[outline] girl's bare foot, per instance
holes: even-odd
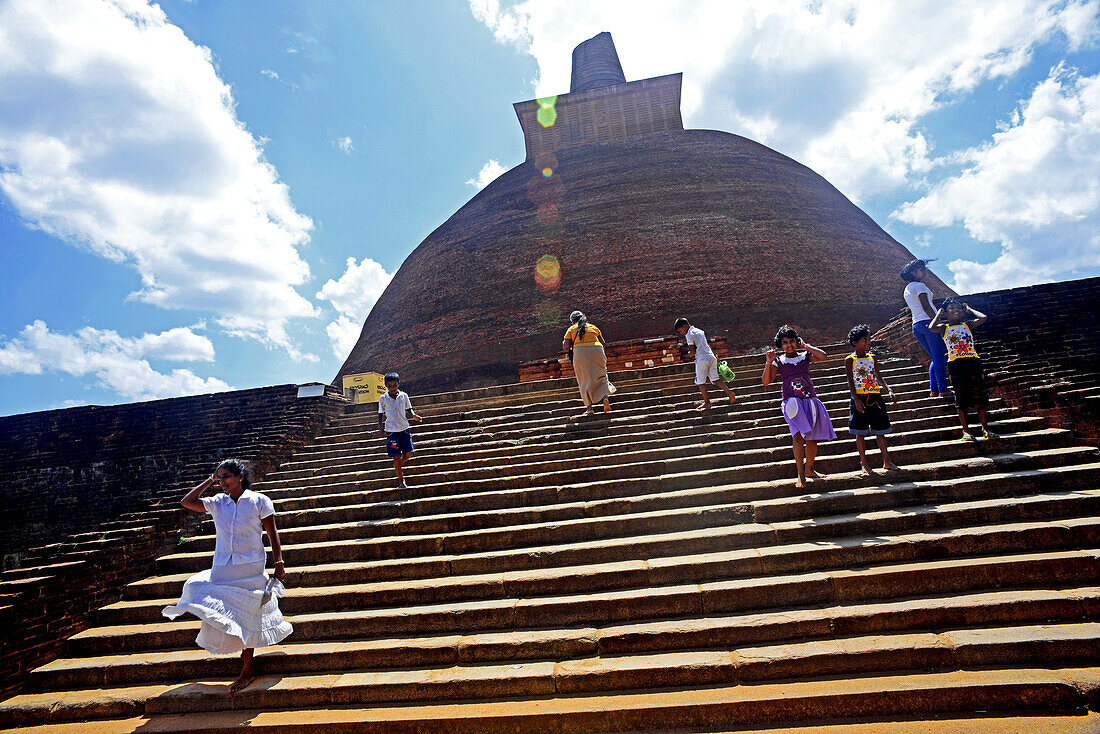
[[[696,406],[696,409],[700,411],[705,411],[711,408],[711,402],[705,402]]]
[[[238,678],[230,684],[228,691],[232,693],[238,692],[246,688],[254,682],[254,677],[250,672],[248,673],[242,672]]]
[[[817,471],[812,468],[807,468],[806,474],[808,478],[824,478],[828,476]]]
[[[884,462],[883,469],[887,471],[899,471],[899,467],[892,462],[888,461]]]
[[[870,477],[874,476],[874,473],[870,466],[864,463],[861,467],[861,475],[865,477]]]
[[[806,482],[803,480],[796,480],[795,488],[798,489],[805,489],[806,487]]]

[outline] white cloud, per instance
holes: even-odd
[[[724,129],[759,140],[813,167],[854,199],[902,186],[929,169],[930,145],[917,126],[921,117],[989,79],[1007,78],[1025,65],[1037,44],[1061,37],[1072,50],[1095,42],[1099,30],[1097,0],[977,0],[967,3],[903,0],[838,0],[808,3],[797,0],[734,3],[724,0],[672,3],[662,0],[605,0],[597,3],[567,0],[561,2],[469,0],[472,14],[502,43],[512,44],[534,57],[539,67],[534,90],[539,95],[568,91],[572,47],[601,31],[611,31],[628,80],[683,71],[683,111],[687,127]]]
[[[276,81],[280,80],[280,76],[276,71],[264,68],[266,69],[261,69],[260,73],[264,76]]]
[[[348,136],[343,136],[345,137],[338,138],[332,141],[333,146],[349,154],[354,151],[354,144],[352,138]]]
[[[507,169],[495,159],[489,159],[483,166],[475,178],[468,179],[465,183],[480,190],[504,173]]]
[[[0,339],[0,374],[41,374],[47,372],[62,372],[75,377],[94,375],[99,384],[128,400],[145,400],[222,391],[232,389],[224,381],[214,378],[200,378],[189,369],[175,369],[165,373],[154,370],[146,358],[157,358],[170,361],[214,361],[214,349],[208,338],[194,333],[190,328],[177,328],[156,334],[147,333],[138,338],[122,337],[117,332],[86,327],[73,334],[52,333],[45,322],[36,319],[11,340]]]
[[[312,221],[297,211],[273,167],[264,159],[259,143],[236,117],[231,89],[219,78],[208,49],[193,44],[159,7],[135,0],[63,0],[47,3],[11,0],[0,6],[0,189],[27,223],[138,271],[143,285],[132,297],[163,308],[196,310],[212,314],[212,322],[229,334],[258,340],[303,359],[286,332],[290,319],[319,317],[319,311],[295,289],[311,276],[297,249],[308,242]]]
[[[356,258],[350,256],[346,262],[346,270],[338,280],[328,280],[316,295],[317,299],[328,300],[338,313],[338,318],[327,325],[326,331],[332,345],[333,353],[341,359],[346,358],[359,336],[364,321],[372,308],[393,277],[393,273],[388,273],[380,263],[368,258],[357,264]]]
[[[935,183],[921,199],[903,205],[894,216],[912,224],[939,227],[962,224],[976,240],[1000,243],[1003,251],[991,264],[956,259],[948,264],[955,277],[955,289],[963,293],[1024,285],[1071,275],[1075,269],[1100,267],[1100,76],[1082,77],[1058,67],[1024,100],[1009,122],[985,144],[952,156],[951,162],[962,162],[962,170]]]

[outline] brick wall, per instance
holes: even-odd
[[[963,299],[972,307],[988,315],[990,319],[975,332],[978,351],[987,361],[986,369],[993,391],[1009,402],[1032,414],[1046,416],[1055,426],[1072,429],[1080,440],[1100,447],[1100,345],[1095,334],[1096,315],[1100,312],[1100,278],[1084,279],[967,295]],[[910,314],[906,308],[874,336],[894,352],[928,363],[929,359],[912,335]]]
[[[171,550],[182,533],[197,525],[201,517],[183,510],[177,504],[185,488],[206,478],[219,460],[233,456],[250,460],[257,479],[286,459],[347,405],[331,386],[323,397],[298,399],[295,384],[117,406],[73,408],[0,418],[0,493],[5,505],[5,521],[0,531],[5,570],[0,575],[0,695],[16,691],[27,671],[58,655],[65,639],[87,627],[93,610],[118,600],[125,585],[152,572],[155,557]]]

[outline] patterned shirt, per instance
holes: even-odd
[[[857,357],[853,352],[852,357],[852,373],[856,394],[877,394],[881,392],[877,379],[877,375],[873,359],[869,355],[863,358]]]
[[[945,328],[944,339],[947,347],[948,361],[952,361],[959,358],[978,357],[975,347],[973,334],[966,322],[954,325],[949,325]]]

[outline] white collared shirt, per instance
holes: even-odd
[[[266,552],[263,542],[263,528],[261,520],[274,514],[273,503],[266,495],[245,489],[236,502],[226,493],[201,498],[201,502],[212,517],[216,530],[216,543],[213,562],[214,566],[233,565],[266,561]]]
[[[696,327],[690,326],[685,336],[687,343],[695,347],[695,360],[698,362],[716,359],[716,357],[708,342],[704,332]]]
[[[412,411],[410,397],[403,391],[399,390],[396,397],[391,397],[388,391],[381,395],[379,401],[379,415],[385,415],[385,432],[390,433],[405,431],[410,427],[406,411]]]

